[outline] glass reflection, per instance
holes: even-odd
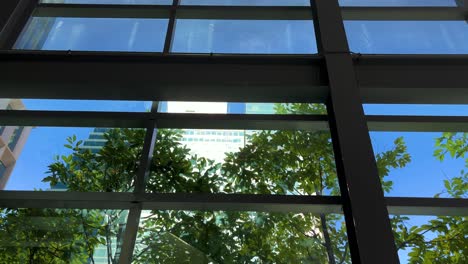
[[[0,159],[7,167],[2,183],[9,190],[42,190],[88,192],[127,192],[132,191],[135,177],[139,162],[145,133],[144,129],[79,128],[35,127],[23,130],[15,150],[10,149],[8,145],[3,145]],[[7,126],[0,138],[0,145],[10,138],[15,128]]]
[[[127,210],[90,210],[68,209],[30,209],[26,208],[10,209],[0,209],[0,262],[5,263],[56,263],[60,264],[75,263],[116,263],[119,256],[127,214]]]
[[[468,54],[468,27],[465,21],[345,21],[345,27],[351,51],[359,53],[390,54]]]
[[[108,51],[161,52],[163,49],[168,20],[166,19],[147,19],[125,18],[102,18],[38,17],[32,17],[17,41],[14,47],[15,49],[34,50],[59,50],[82,51]]]
[[[147,187],[147,191],[156,193],[173,192],[206,193],[236,193],[302,195],[339,195],[339,190],[336,174],[332,145],[328,128],[324,127],[323,130],[312,131],[300,130],[235,130],[207,129],[159,130],[157,139]],[[203,111],[207,109],[213,110],[218,109],[220,114],[233,109],[237,112],[241,109],[251,114],[265,109],[261,107],[255,107],[256,103],[247,103],[242,107],[229,107],[230,103],[205,103],[204,108],[200,105],[187,102],[164,102],[160,111],[179,112],[198,110]],[[291,114],[299,113],[322,114],[326,112],[325,106],[321,104],[275,104],[273,109],[276,113]]]
[[[35,110],[42,111],[40,110],[57,111],[88,111],[121,112],[148,112],[151,108],[152,101],[127,101],[105,100],[76,100],[44,99],[0,99],[0,109],[13,110]],[[11,105],[13,103],[22,104],[22,107],[10,108],[4,107],[5,104]]]
[[[133,259],[132,263],[295,263],[351,263],[347,242],[344,221],[340,215],[315,215],[308,213],[275,213],[253,212],[230,212],[216,211],[212,212],[190,211],[144,211],[142,217]]]
[[[188,53],[238,53],[261,54],[309,54],[317,52],[313,21],[303,20],[225,20],[191,19],[178,19],[176,23],[176,28],[172,50],[173,52]]]

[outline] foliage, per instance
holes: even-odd
[[[85,263],[88,259],[92,259],[94,248],[99,244],[104,243],[97,235],[101,230],[101,225],[104,215],[96,210],[84,211],[85,210],[64,209],[3,209],[0,213],[0,258],[3,263],[9,263],[13,264],[18,263]]]
[[[394,216],[393,219],[395,234],[395,238],[398,249],[409,249],[409,263],[454,263],[461,264],[468,263],[468,216],[442,216],[434,217],[425,224],[408,227],[409,217],[401,216]],[[453,158],[465,158],[465,167],[468,168],[468,133],[443,133],[440,137],[435,139],[435,149],[433,155],[442,162],[448,155]],[[454,198],[468,198],[468,174],[462,169],[460,176],[454,177],[444,180],[445,190],[449,197]],[[434,197],[438,197],[442,194],[438,194]]]
[[[344,222],[340,216],[334,215],[299,213],[274,213],[235,211],[144,211],[133,263],[351,263]],[[325,131],[254,131],[247,134],[246,145],[234,153],[227,153],[224,162],[220,164],[206,158],[192,154],[188,147],[180,143],[183,133],[179,130],[159,130],[148,177],[146,191],[156,193],[228,193],[302,195],[340,195],[330,134]],[[107,246],[110,263],[118,263],[118,246],[121,242],[126,211],[5,209],[0,216],[2,237],[14,235],[20,238],[12,249],[22,250],[21,254],[5,250],[0,252],[10,263],[22,263],[33,254],[33,259],[28,263],[64,263],[71,260],[81,263],[86,261],[93,262],[92,256],[98,246]],[[143,129],[109,129],[105,134],[106,144],[97,152],[83,149],[83,142],[71,136],[65,146],[71,150],[71,154],[59,157],[49,168],[48,176],[43,180],[52,186],[65,185],[68,191],[91,192],[126,192],[133,191],[145,133]],[[411,228],[407,227],[408,218],[395,215],[392,219],[397,246],[401,249],[412,248],[410,255],[412,263],[465,263],[467,255],[461,237],[467,234],[466,218],[438,218],[426,225]],[[386,178],[391,170],[404,167],[411,159],[402,138],[397,138],[392,146],[385,151],[375,155],[384,191],[390,191],[393,183]],[[435,155],[442,159],[447,153],[455,157],[464,157],[466,150],[466,134],[444,134],[438,141]],[[53,226],[53,220],[45,231],[40,228],[22,228],[19,223],[34,215],[61,219],[70,225],[67,233]],[[322,114],[327,111],[323,105],[313,104],[277,104],[275,109],[278,114]],[[447,191],[452,197],[466,197],[467,174],[462,172],[462,176],[453,178],[446,183]],[[27,241],[36,240],[43,244],[25,247]],[[429,244],[427,240],[427,234],[432,234]],[[62,243],[62,238],[69,243]]]

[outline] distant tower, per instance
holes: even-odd
[[[80,146],[80,149],[87,150],[87,149],[91,151],[93,153],[97,153],[101,150],[100,149],[104,147],[107,141],[104,134],[110,130],[109,128],[94,128],[87,139],[84,142],[82,146]]]
[[[0,190],[4,189],[19,157],[26,141],[31,131],[31,127],[15,126],[0,126]],[[0,99],[0,109],[17,110],[24,110],[25,108],[21,100],[19,99]]]

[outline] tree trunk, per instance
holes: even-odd
[[[29,264],[34,264],[34,258],[36,251],[36,247],[32,247],[34,248],[30,249],[29,260]]]
[[[336,264],[336,261],[334,256],[332,244],[328,230],[327,226],[327,222],[325,214],[320,214],[321,225],[324,238],[325,242],[325,245],[328,257],[329,263],[330,264]]]
[[[107,253],[108,259],[108,264],[112,264],[113,263],[112,250],[112,245],[110,233],[109,221],[106,225],[106,232],[105,230],[106,236]]]

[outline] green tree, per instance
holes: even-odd
[[[468,216],[439,216],[419,226],[409,226],[406,222],[410,219],[404,216],[394,216],[393,219],[397,249],[409,249],[409,263],[454,263],[461,264],[468,263]],[[440,137],[435,139],[435,145],[434,156],[442,162],[447,155],[453,158],[460,158],[465,160],[465,168],[468,168],[468,133],[443,133]],[[444,180],[445,190],[441,193],[435,195],[436,199],[442,195],[452,198],[468,198],[468,174],[465,170],[461,170],[460,175]]]
[[[93,260],[93,256],[94,248],[99,244],[105,242],[99,240],[96,234],[100,232],[103,215],[96,210],[51,209],[3,209],[0,213],[0,257],[1,263],[21,264],[26,263],[86,263],[88,259]]]
[[[334,215],[318,215],[303,213],[279,213],[220,211],[211,212],[197,211],[150,211],[143,216],[134,258],[134,263],[351,263],[344,223],[341,217]],[[325,131],[254,131],[248,133],[246,145],[236,153],[227,153],[225,160],[220,164],[208,159],[191,154],[191,150],[180,142],[182,135],[181,130],[159,130],[146,191],[157,193],[240,193],[263,194],[330,195],[339,195],[336,172],[330,134]],[[93,191],[124,192],[133,190],[144,138],[144,129],[111,129],[105,135],[107,142],[98,153],[81,149],[82,142],[71,136],[65,146],[71,150],[70,155],[60,157],[50,166],[48,175],[44,180],[52,185],[65,184],[69,191]],[[86,219],[84,226],[89,226],[92,232],[77,232],[76,243],[82,243],[84,234],[91,234],[96,241],[78,248],[73,252],[82,252],[83,257],[91,260],[97,245],[107,246],[109,263],[117,263],[119,251],[113,248],[120,243],[123,231],[123,220],[126,216],[126,211],[105,210],[96,215],[96,219]],[[384,190],[389,192],[393,183],[386,178],[392,169],[404,167],[410,160],[403,139],[398,137],[389,149],[376,155],[377,163]],[[405,229],[405,217],[393,217],[392,222],[396,231],[395,236],[397,245],[402,248],[421,246],[414,243],[416,234],[424,235],[425,229]],[[321,114],[326,112],[322,105],[288,104],[277,104],[275,111],[280,114]],[[440,140],[440,148],[446,149],[443,144],[459,145],[450,142],[458,140],[459,136],[450,137],[447,133],[446,138]],[[459,187],[458,181],[450,181],[450,192],[456,193],[459,188],[466,189],[466,173],[465,186]],[[3,212],[2,219],[10,217],[22,219],[11,212]],[[54,256],[48,255],[50,263],[59,263]],[[463,148],[458,148],[453,154],[461,156]],[[438,244],[441,254],[447,249]],[[435,248],[427,247],[426,253]],[[3,221],[7,226],[11,221]],[[439,155],[446,155],[442,150]],[[46,263],[40,261],[31,263]]]

